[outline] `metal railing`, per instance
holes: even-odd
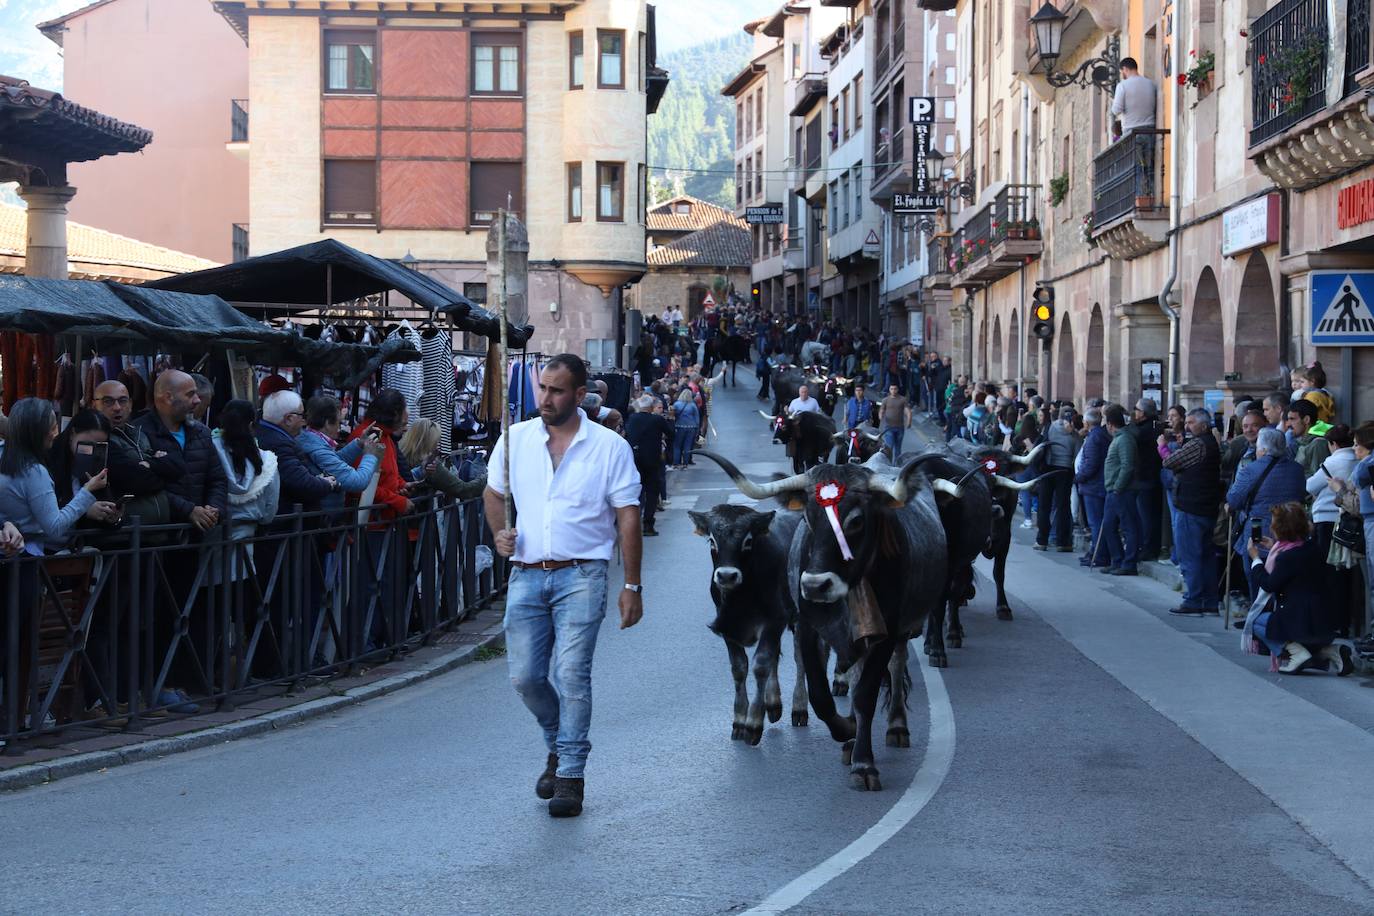
[[[1349,97],[1360,89],[1355,75],[1367,67],[1370,57],[1370,30],[1371,0],[1349,0],[1347,11],[1347,33],[1343,97]]]
[[[1034,219],[1038,227],[1036,185],[1010,184],[1003,187],[994,198],[991,210],[992,225],[990,229],[993,242],[1007,239],[1015,230],[1024,232]]]
[[[250,245],[249,228],[248,224],[234,223],[232,227],[231,256],[234,263],[245,260],[249,257]]]
[[[1094,160],[1093,206],[1093,226],[1100,227],[1140,209],[1162,206],[1165,178],[1164,142],[1169,132],[1165,130],[1136,130],[1103,151]]]
[[[1328,24],[1325,0],[1283,0],[1256,19],[1251,28],[1252,113],[1251,146],[1272,137],[1325,107]]]
[[[231,141],[236,143],[247,142],[249,138],[249,99],[231,99]]]
[[[932,237],[927,240],[926,247],[926,262],[928,274],[944,274],[950,272],[949,256],[946,241],[936,237]]]
[[[5,754],[21,753],[33,737],[95,725],[137,731],[154,715],[181,704],[164,693],[171,686],[187,690],[197,704],[227,707],[261,689],[348,674],[364,663],[375,664],[431,642],[482,607],[505,586],[509,563],[493,553],[490,566],[479,562],[479,547],[492,548],[480,499],[457,504],[437,495],[417,498],[415,513],[383,524],[369,523],[357,508],[285,515],[247,537],[234,537],[220,525],[197,540],[189,526],[143,526],[133,517],[118,531],[88,537],[86,547],[49,557],[22,556],[0,561],[0,734]]]
[[[875,78],[885,74],[892,59],[892,50],[890,44],[885,44],[878,49],[875,55]]]

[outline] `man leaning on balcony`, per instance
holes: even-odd
[[[1155,128],[1158,89],[1153,81],[1140,74],[1137,61],[1131,57],[1121,59],[1120,68],[1121,80],[1117,85],[1111,108],[1112,113],[1120,122],[1120,136],[1124,137],[1135,132],[1149,132]],[[1137,190],[1137,196],[1153,196],[1154,149],[1152,136],[1142,136],[1136,140],[1140,168],[1139,179],[1145,185]]]

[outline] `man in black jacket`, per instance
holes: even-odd
[[[666,498],[666,471],[664,457],[666,446],[673,441],[674,432],[671,422],[655,409],[660,406],[653,396],[645,395],[634,403],[635,410],[625,424],[625,437],[633,452],[635,464],[641,479],[642,532],[644,536],[656,536],[655,517],[660,497]]]
[[[140,516],[144,525],[163,525],[171,521],[168,499],[164,491],[167,485],[180,477],[184,471],[183,465],[163,452],[153,451],[146,435],[132,420],[131,398],[126,386],[117,380],[102,382],[95,390],[95,406],[111,425],[108,453],[109,490],[120,501],[125,517]]]
[[[268,396],[263,402],[262,419],[257,425],[257,441],[261,448],[275,453],[280,481],[279,514],[284,515],[294,512],[294,508],[298,503],[306,513],[320,510],[322,499],[338,489],[338,484],[332,477],[313,474],[296,442],[305,425],[304,407],[300,396],[291,391],[278,391]]]
[[[1137,504],[1137,516],[1140,521],[1140,541],[1139,560],[1158,560],[1161,552],[1161,522],[1164,509],[1162,505],[1161,464],[1157,441],[1161,428],[1157,418],[1158,408],[1153,399],[1143,398],[1137,402],[1132,418],[1132,431],[1136,434],[1138,447],[1135,470],[1136,478],[1132,486]]]
[[[151,451],[177,468],[177,477],[168,481],[164,489],[172,522],[191,524],[202,536],[229,518],[226,475],[208,428],[190,418],[199,401],[194,379],[180,370],[165,370],[154,382],[154,408],[136,422]],[[158,618],[156,654],[151,661],[158,666],[170,655],[172,664],[166,688],[154,698],[156,705],[169,706],[173,712],[197,712],[184,690],[171,687],[171,682],[199,684],[207,693],[213,691],[211,677],[214,649],[200,616],[203,608],[201,596],[192,592],[200,567],[208,559],[198,549],[162,552],[162,565],[175,594],[175,602],[157,601]]]
[[[203,533],[228,518],[227,478],[208,428],[192,419],[191,414],[200,401],[192,376],[178,370],[168,370],[159,375],[154,385],[154,409],[136,421],[154,454],[161,452],[175,464],[180,464],[178,476],[165,486],[172,522],[190,522]]]
[[[1218,507],[1222,498],[1220,446],[1212,432],[1212,417],[1206,409],[1194,409],[1188,413],[1186,423],[1190,438],[1162,462],[1175,476],[1173,537],[1184,582],[1183,603],[1170,612],[1179,615],[1217,614],[1219,601],[1217,562],[1217,550],[1212,541]],[[1162,432],[1156,441],[1161,446],[1169,440]]]

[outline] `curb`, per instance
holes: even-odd
[[[289,727],[375,699],[439,676],[471,663],[480,650],[504,646],[504,632],[498,631],[476,643],[468,645],[410,671],[354,688],[338,695],[320,698],[244,720],[211,727],[181,735],[151,740],[116,749],[88,752],[46,762],[16,767],[0,773],[0,792],[18,790],[53,782],[61,779],[246,738]]]

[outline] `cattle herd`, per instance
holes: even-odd
[[[854,787],[867,791],[882,788],[872,746],[872,725],[881,690],[888,690],[886,744],[893,747],[910,746],[906,715],[908,642],[922,634],[930,666],[948,666],[947,647],[960,648],[964,637],[958,610],[974,596],[974,563],[980,555],[993,560],[999,619],[1012,619],[1003,584],[1017,497],[1036,481],[1016,482],[1006,476],[1034,460],[988,449],[941,449],[893,457],[869,429],[838,430],[831,415],[850,381],[818,372],[784,368],[773,373],[774,414],[765,416],[793,459],[793,475],[778,480],[753,481],[726,458],[705,450],[695,453],[718,464],[744,495],[758,501],[758,509],[728,504],[689,514],[709,546],[713,564],[710,592],[717,612],[710,628],[726,643],[736,690],[732,738],[758,744],[765,719],[777,723],[783,712],[778,670],[784,630],[792,633],[797,672],[792,701],[792,725],[808,724],[808,706],[841,744]],[[789,416],[786,408],[802,383],[816,392],[823,412]],[[834,698],[849,688],[852,713],[840,715]],[[756,688],[751,702],[748,687],[750,647]],[[836,683],[829,680],[829,655],[836,656]]]

